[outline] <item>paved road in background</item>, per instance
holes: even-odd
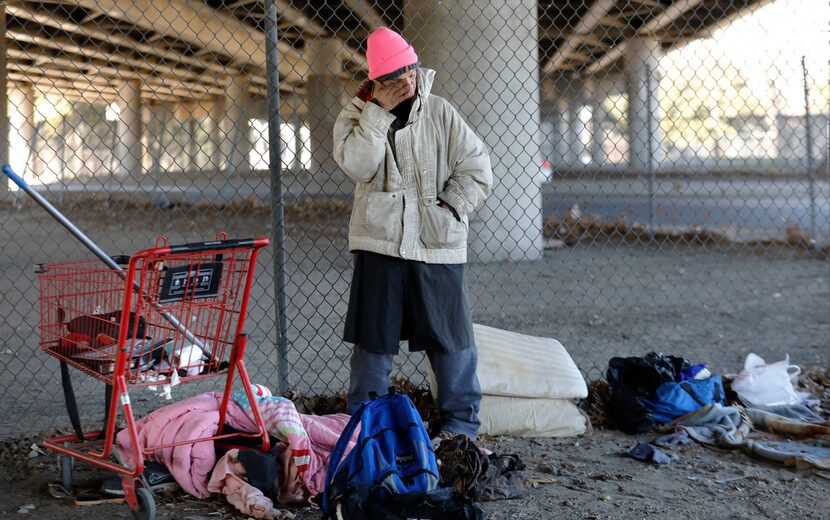
[[[808,182],[804,180],[760,180],[756,178],[737,176],[726,180],[701,180],[685,178],[664,178],[655,182],[655,224],[662,227],[684,227],[700,225],[712,230],[726,230],[734,239],[767,238],[783,235],[784,228],[794,226],[809,233],[811,228],[811,200]],[[576,203],[583,214],[607,219],[620,218],[629,223],[649,224],[649,186],[645,180],[633,178],[588,177],[584,178],[555,178],[542,186],[544,217],[554,214],[562,216]],[[270,187],[267,177],[260,175],[225,178],[204,176],[184,181],[173,181],[169,176],[156,180],[149,177],[139,184],[129,182],[112,184],[91,181],[63,186],[52,185],[44,188],[56,195],[68,192],[78,193],[100,191],[142,194],[162,206],[181,199],[193,201],[205,200],[224,201],[252,197],[265,201],[270,200]],[[815,183],[814,196],[816,237],[820,243],[830,242],[830,185],[825,181]],[[297,182],[289,187],[298,188]]]
[[[811,200],[808,183],[804,181],[767,180],[761,181],[744,178],[726,180],[662,180],[655,182],[655,224],[659,226],[674,226],[683,227],[700,225],[710,229],[731,229],[740,237],[754,237],[782,231],[786,227],[795,226],[809,233],[811,228]],[[605,219],[619,218],[629,223],[648,224],[650,219],[649,187],[647,181],[635,179],[602,179],[592,180],[568,179],[554,180],[543,185],[543,210],[545,215],[555,214],[562,216],[577,203],[582,214]],[[827,182],[816,182],[814,193],[816,238],[823,243],[830,240],[830,187]]]

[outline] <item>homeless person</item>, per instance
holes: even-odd
[[[469,215],[491,193],[492,173],[487,148],[448,101],[430,93],[437,72],[420,67],[415,50],[398,33],[383,27],[368,35],[367,48],[369,79],[340,114],[334,126],[334,159],[356,184],[349,228],[349,248],[354,254],[354,270],[343,340],[355,345],[352,353],[348,408],[350,413],[373,392],[383,395],[389,385],[394,355],[398,353],[400,341],[408,340],[410,351],[425,351],[436,377],[442,424],[430,426],[440,439],[462,434],[474,440],[480,424],[477,416],[481,393],[476,371],[477,361],[465,275]]]

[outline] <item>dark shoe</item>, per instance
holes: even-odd
[[[164,491],[175,491],[180,487],[166,467],[160,464],[148,461],[145,465],[141,478],[148,489],[153,492]],[[102,484],[101,489],[103,493],[114,496],[124,496],[122,480],[119,476],[105,480]]]

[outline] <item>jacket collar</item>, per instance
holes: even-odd
[[[434,70],[425,68],[418,68],[417,87],[417,91],[416,98],[413,102],[413,106],[410,114],[409,121],[410,123],[421,116],[427,99],[431,92],[436,72]]]

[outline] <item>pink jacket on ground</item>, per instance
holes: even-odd
[[[305,435],[299,436],[311,444],[307,467],[300,471],[290,449],[284,449],[282,454],[283,474],[278,499],[280,503],[307,504],[312,497],[322,492],[325,486],[326,468],[332,451],[343,430],[350,419],[350,415],[340,414],[321,416],[299,414]],[[136,422],[139,445],[143,448],[215,435],[217,430],[222,393],[213,392],[198,395],[163,407]],[[204,441],[154,451],[145,459],[164,464],[187,493],[200,498],[210,497],[208,483],[217,460],[213,441]],[[232,398],[227,405],[226,424],[240,431],[251,432],[256,430],[253,420]],[[125,464],[133,465],[131,444],[128,430],[122,430],[117,436],[117,444]],[[352,449],[358,430],[348,446],[346,454]]]
[[[136,422],[139,445],[143,448],[187,440],[207,437],[217,434],[222,393],[212,392],[195,396],[163,407]],[[216,459],[213,441],[205,441],[157,450],[145,458],[165,465],[186,492],[200,498],[207,498],[211,494],[207,486],[212,471],[216,463]],[[230,399],[225,423],[241,431],[256,431],[255,425],[244,412]],[[136,463],[132,458],[132,444],[126,428],[117,434],[117,445],[124,463],[131,466]]]

